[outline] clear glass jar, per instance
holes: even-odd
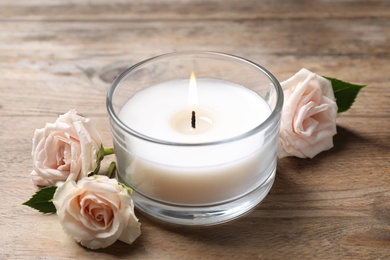
[[[119,179],[134,190],[132,197],[137,208],[147,214],[162,221],[184,225],[214,225],[234,219],[249,211],[262,201],[269,191],[275,178],[277,155],[277,144],[280,118],[283,102],[283,91],[274,76],[261,66],[240,57],[221,53],[198,51],[186,51],[162,55],[141,62],[124,71],[113,83],[107,94],[107,106],[114,145]],[[199,103],[197,108],[187,108],[189,76],[193,70],[197,78]],[[191,128],[191,110],[199,110],[197,120],[199,128]],[[188,113],[188,128],[180,126],[187,123],[183,119]]]

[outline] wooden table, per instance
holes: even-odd
[[[126,258],[151,259],[382,259],[390,257],[390,17],[390,0],[311,1],[217,1],[166,0],[154,1],[101,0],[89,1],[35,0],[25,1],[1,0],[0,5],[0,137],[2,152],[0,156],[0,259],[122,259]],[[29,175],[32,168],[31,143],[33,132],[74,107],[79,113],[92,119],[104,139],[104,146],[112,146],[104,97],[111,82],[125,68],[146,58],[173,51],[195,49],[225,52],[245,57],[266,67],[281,81],[291,76],[303,66],[319,74],[368,85],[359,95],[352,109],[340,115],[334,148],[312,159],[283,158],[279,162],[275,184],[268,196],[254,211],[238,220],[219,226],[204,228],[184,228],[158,223],[137,212],[142,224],[142,236],[130,246],[119,242],[104,250],[90,251],[80,246],[64,233],[55,215],[45,216],[21,204],[35,192]]]

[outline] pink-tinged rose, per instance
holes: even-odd
[[[101,138],[99,134],[92,124],[90,119],[79,116],[75,110],[71,110],[67,113],[59,116],[57,120],[53,123],[47,123],[43,129],[36,129],[33,139],[32,155],[33,157],[33,170],[31,174],[33,182],[38,186],[48,186],[55,185],[59,182],[64,182],[68,180],[79,180],[95,170],[98,166],[97,155],[102,146]]]
[[[284,93],[284,103],[281,120],[280,132],[278,150],[278,157],[294,156],[302,158],[312,158],[319,153],[333,147],[333,137],[336,133],[337,106],[332,86],[330,81],[320,76],[305,69],[301,69],[296,75],[281,83]]]
[[[84,178],[77,182],[73,181],[68,181],[57,188],[53,198],[53,203],[56,207],[58,218],[66,233],[72,237],[82,245],[91,249],[104,248],[112,244],[118,239],[126,243],[131,244],[141,233],[140,228],[140,224],[134,213],[134,206],[131,198],[126,189],[119,185],[116,179],[111,179],[106,176],[93,175],[95,176]]]

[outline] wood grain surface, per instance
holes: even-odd
[[[390,1],[384,0],[271,1],[209,0],[161,0],[157,1],[97,0],[31,0],[27,1],[1,0],[0,5],[0,141],[2,149],[0,157],[0,259],[283,259],[390,259]],[[58,115],[75,107],[80,114],[91,118],[103,137],[105,146],[112,146],[105,103],[105,95],[113,79],[126,68],[144,59],[168,52],[193,49],[218,51],[239,55],[265,66],[282,82],[303,67],[319,74],[368,85],[359,95],[353,107],[338,117],[338,133],[334,139],[335,147],[311,159],[286,158],[279,160],[275,184],[266,199],[250,213],[235,221],[214,227],[200,228],[179,227],[156,222],[136,211],[142,224],[142,236],[131,245],[118,242],[104,250],[92,251],[80,246],[64,233],[55,215],[45,216],[22,205],[35,191],[29,175],[32,168],[31,139],[35,129],[55,120]]]

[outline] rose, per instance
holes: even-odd
[[[305,69],[301,69],[299,72],[289,79],[281,83],[284,93],[284,104],[282,112],[278,150],[279,159],[286,156],[295,156],[303,158],[307,157],[312,158],[320,152],[329,149],[333,147],[333,137],[336,133],[337,104],[336,104],[331,82],[328,80]]]
[[[45,186],[56,185],[57,182],[63,182],[67,180],[78,180],[86,176],[98,167],[97,154],[102,147],[102,143],[100,135],[91,123],[89,119],[79,116],[75,110],[71,110],[67,113],[59,116],[55,123],[47,123],[44,128],[35,130],[33,141],[32,153],[33,159],[33,170],[31,174],[33,182],[39,186]]]
[[[61,186],[57,188],[53,198],[53,204],[55,205],[60,222],[67,233],[84,246],[93,249],[103,248],[112,244],[118,239],[129,244],[133,242],[140,234],[140,225],[134,213],[134,205],[127,190],[120,185],[116,179],[111,179],[106,176],[93,175],[95,176],[84,178],[77,182],[73,181],[67,181]]]

